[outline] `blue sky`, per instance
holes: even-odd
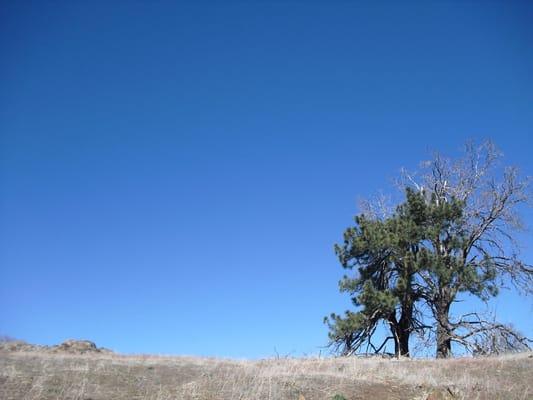
[[[393,2],[226,2],[21,2],[4,3],[0,12],[0,87],[0,332],[36,343],[53,344],[68,338],[86,338],[121,352],[189,354],[241,357],[317,353],[328,338],[323,316],[349,308],[349,300],[336,289],[343,272],[332,250],[357,211],[356,200],[390,188],[401,167],[413,168],[434,149],[455,155],[465,140],[492,138],[506,154],[506,163],[519,165],[525,174],[532,174],[531,141],[533,119],[533,4],[526,2],[410,2],[401,5]],[[505,292],[493,305],[502,321],[511,321],[526,334],[533,335],[531,301]],[[525,261],[533,262],[530,233],[523,236]],[[524,218],[531,227],[533,213],[526,209]]]

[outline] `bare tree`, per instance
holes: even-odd
[[[427,260],[440,265],[436,268],[423,268],[419,274],[426,288],[424,297],[433,312],[436,321],[437,357],[447,357],[451,355],[451,343],[456,342],[466,346],[465,337],[478,336],[484,332],[495,332],[508,337],[503,325],[492,325],[478,318],[476,322],[463,320],[455,323],[450,320],[451,306],[460,292],[469,292],[485,300],[495,295],[506,279],[525,294],[533,294],[533,267],[520,259],[516,233],[524,229],[518,212],[521,205],[531,204],[530,178],[521,179],[516,168],[511,167],[501,168],[500,163],[502,155],[492,142],[488,141],[477,147],[470,143],[465,146],[465,156],[455,161],[436,153],[432,160],[422,164],[421,170],[414,174],[403,171],[400,183],[402,187],[409,187],[419,192],[433,208],[438,208],[453,203],[461,204],[462,214],[454,221],[441,221],[440,229],[434,229],[423,245],[434,257]],[[456,334],[459,328],[464,331],[470,329],[471,333]]]

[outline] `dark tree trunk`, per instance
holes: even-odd
[[[409,299],[404,305],[399,323],[398,330],[399,356],[409,357],[409,342],[413,320],[413,305],[411,300]]]
[[[399,336],[398,340],[399,344],[399,354],[400,356],[409,357],[409,342],[410,334],[411,333],[407,332],[406,333],[402,332]]]
[[[436,303],[435,310],[436,315],[435,315],[437,327],[437,335],[436,340],[437,344],[436,355],[437,358],[448,358],[452,355],[451,350],[451,336],[449,320],[449,313],[451,302],[446,295],[446,298],[442,298]]]
[[[412,326],[413,310],[413,303],[410,298],[405,300],[402,306],[402,313],[400,318],[397,322],[395,317],[393,326],[391,326],[391,330],[394,337],[395,349],[395,353],[396,357],[409,357],[409,342],[411,331]]]
[[[409,357],[409,346],[410,332],[402,330],[399,325],[394,326],[396,327],[390,328],[394,338],[395,352],[395,357]]]

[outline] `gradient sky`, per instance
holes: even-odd
[[[54,344],[69,338],[85,338],[116,351],[244,357],[314,354],[328,341],[323,316],[349,308],[349,299],[338,292],[337,283],[343,273],[332,249],[357,212],[356,199],[389,190],[401,167],[414,168],[435,149],[455,156],[465,140],[492,138],[505,153],[507,163],[520,166],[525,174],[533,174],[532,145],[533,119],[533,2],[411,2],[400,5],[395,2],[225,2],[30,2],[3,2],[0,12],[0,263],[0,332],[35,343]],[[533,302],[506,292],[491,305],[500,318],[533,337]],[[533,262],[531,233],[523,235],[524,261]],[[533,225],[533,211],[525,210],[525,221]]]

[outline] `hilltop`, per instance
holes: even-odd
[[[356,358],[277,358],[253,361],[208,358],[142,355],[121,355],[99,347],[88,341],[68,341],[58,346],[38,346],[20,342],[8,342],[0,344],[0,398],[5,400],[50,399],[107,400],[112,399],[147,400],[194,399],[200,400],[259,399],[315,400],[338,399],[417,399],[421,400],[456,399],[532,399],[533,395],[531,377],[533,373],[533,352],[485,358],[462,358],[445,360]]]

